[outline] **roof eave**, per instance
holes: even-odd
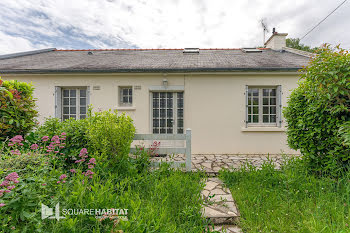
[[[17,70],[0,70],[0,74],[33,74],[54,73],[144,73],[170,72],[168,73],[187,72],[269,72],[273,71],[280,72],[296,72],[303,67],[270,67],[266,68],[260,67],[262,68],[201,68],[179,69],[63,69],[57,70],[49,69],[51,70],[45,69]]]

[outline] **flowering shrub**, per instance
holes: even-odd
[[[1,87],[0,96],[0,140],[3,140],[7,137],[12,137],[16,135],[25,135],[31,131],[37,124],[36,118],[38,113],[35,109],[35,100],[33,97],[33,93],[34,89],[32,85],[24,82],[10,81],[4,81],[0,79],[0,89]]]

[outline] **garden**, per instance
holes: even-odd
[[[0,175],[0,232],[202,232],[209,225],[201,215],[201,201],[200,193],[203,187],[203,173],[186,173],[172,169],[164,163],[158,170],[150,171],[149,157],[153,154],[142,146],[133,157],[129,157],[130,145],[134,137],[135,129],[131,118],[113,111],[95,112],[90,109],[88,118],[80,120],[70,119],[62,122],[55,118],[48,119],[39,127],[35,120],[37,113],[34,109],[33,88],[30,84],[14,81],[1,81],[0,110],[1,114]],[[43,213],[42,208],[52,208],[50,212]],[[58,207],[60,212],[56,213]]]
[[[104,111],[96,112],[90,107],[87,119],[78,120],[72,119],[61,121],[55,118],[50,118],[40,125],[35,121],[38,113],[35,109],[34,89],[31,84],[14,81],[4,81],[0,80],[0,232],[209,232],[210,223],[202,215],[203,199],[200,194],[205,184],[206,175],[202,171],[188,173],[172,169],[169,164],[161,164],[159,169],[151,169],[150,157],[154,155],[152,150],[140,147],[133,156],[129,156],[130,146],[134,138],[135,128],[131,118],[115,111]],[[239,169],[221,169],[219,176],[230,189],[241,215],[239,225],[244,232],[350,232],[350,55],[346,50],[324,46],[300,74],[299,88],[294,89],[284,110],[284,117],[288,124],[287,133],[289,146],[301,153],[301,157],[286,159],[279,170],[269,160],[259,169],[247,163]]]

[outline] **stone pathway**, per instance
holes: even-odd
[[[264,161],[267,161],[268,159],[267,155],[232,155],[228,154],[218,155],[204,155],[196,154],[192,156],[192,170],[194,171],[199,170],[203,170],[207,173],[211,175],[215,175],[223,168],[239,168],[244,163],[248,162],[255,166],[260,167]],[[169,155],[165,157],[157,157],[150,159],[153,161],[185,161],[185,156],[180,154],[178,155]],[[269,155],[269,159],[273,161],[276,166],[276,168],[280,168],[283,158],[281,155]]]
[[[236,206],[230,191],[228,188],[223,187],[222,181],[217,178],[208,178],[204,190],[202,191],[202,195],[205,203],[203,207],[203,215],[207,218],[215,225],[213,230],[221,232],[234,233],[242,233],[241,229],[236,225],[239,221],[240,214]]]

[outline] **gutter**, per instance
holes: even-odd
[[[269,72],[273,71],[292,72],[296,72],[303,67],[286,68],[274,67],[269,68],[201,68],[179,69],[65,69],[55,70],[51,69],[47,70],[43,69],[35,69],[25,70],[27,69],[19,70],[0,70],[0,74],[38,74],[59,73],[153,73],[158,72],[175,73],[182,72],[180,73],[201,72]]]

